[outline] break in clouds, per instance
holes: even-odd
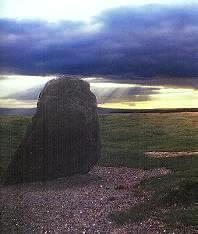
[[[176,78],[181,85],[183,80],[186,85],[188,78],[191,85],[197,86],[198,64],[198,48],[197,44],[198,32],[198,5],[173,7],[160,5],[152,5],[133,8],[119,8],[106,11],[96,17],[94,17],[90,23],[81,22],[63,21],[56,23],[52,23],[41,21],[30,21],[6,19],[0,19],[0,70],[1,74],[47,75],[56,74],[65,74],[87,76],[106,76],[112,79],[146,80],[149,82],[152,77],[159,77],[162,84],[167,78],[171,84],[171,79],[165,77],[173,77],[173,84]]]
[[[91,89],[96,95],[99,104],[112,103],[124,103],[128,105],[153,108],[160,107],[175,106],[195,107],[198,96],[198,48],[197,44],[198,32],[198,5],[179,6],[149,5],[148,6],[120,8],[108,10],[95,17],[89,22],[60,21],[56,23],[51,23],[44,21],[0,19],[0,106],[34,106],[40,91],[50,77],[58,75],[88,77],[95,77],[95,79],[88,79],[91,85]],[[26,75],[14,78],[10,74]]]
[[[150,95],[157,94],[161,87],[153,86],[146,86],[131,84],[115,83],[110,80],[106,80],[102,78],[83,78],[90,83],[90,87],[92,91],[97,97],[98,104],[102,104],[108,102],[112,103],[123,102],[137,102],[146,101],[150,99]],[[49,80],[54,77],[41,77],[37,78],[41,83],[38,85],[30,82],[30,84],[27,83],[24,87],[18,86],[20,87],[16,87],[17,83],[21,84],[20,81],[22,79],[21,77],[15,76],[11,76],[7,77],[2,77],[1,81],[5,80],[4,88],[8,88],[10,82],[14,83],[12,88],[10,86],[10,94],[5,93],[0,95],[0,101],[11,100],[18,100],[24,102],[29,101],[35,103],[39,96],[39,94],[43,88],[44,84]],[[23,78],[24,79],[28,79],[31,81],[37,77],[29,77]]]

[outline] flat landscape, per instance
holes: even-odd
[[[106,230],[110,233],[128,233],[132,231],[142,233],[161,233],[165,232],[186,233],[195,233],[198,227],[197,208],[198,166],[198,112],[185,112],[183,113],[125,113],[100,115],[100,124],[102,143],[102,156],[96,168],[87,175],[68,178],[45,183],[38,183],[1,187],[2,194],[1,199],[2,216],[1,221],[4,230],[24,232],[32,231],[41,232],[41,227],[46,230],[79,232],[84,233],[102,232]],[[8,165],[25,132],[27,126],[32,117],[0,116],[0,158],[1,176]],[[23,209],[26,209],[27,216],[31,208],[32,216],[21,219],[19,216]],[[55,205],[56,199],[63,204],[68,212],[63,213],[59,209],[60,203]],[[44,211],[49,212],[42,221],[38,223]],[[39,206],[29,205],[39,201]],[[76,225],[83,220],[85,226],[81,225]],[[67,204],[68,199],[72,199],[73,203]],[[153,157],[149,155],[160,155],[160,157]],[[39,209],[35,214],[32,209]],[[69,220],[66,225],[63,220]],[[21,199],[14,197],[19,195]],[[69,212],[72,218],[68,218]],[[101,223],[97,218],[101,217]],[[89,207],[90,202],[94,203]],[[49,209],[43,209],[49,206]],[[73,220],[71,225],[69,221]],[[31,197],[32,201],[28,202]],[[87,221],[84,216],[88,217]],[[58,226],[61,230],[56,229]]]
[[[198,26],[198,0],[147,0],[133,1],[110,0],[58,1],[47,0],[23,1],[21,6],[17,0],[0,0],[0,179],[0,233],[23,233],[110,234],[198,234],[198,52],[197,48]]]

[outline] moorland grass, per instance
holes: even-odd
[[[32,122],[30,117],[24,117],[10,116],[4,117],[6,116],[0,116],[0,172],[4,171],[7,167],[15,151],[20,143],[21,139],[22,139],[27,127],[28,123]]]
[[[164,176],[143,181],[136,189],[139,194],[143,191],[152,191],[153,195],[151,199],[124,212],[112,214],[111,218],[118,224],[122,224],[126,222],[136,222],[145,219],[149,216],[154,216],[172,226],[179,223],[183,225],[197,227],[197,207],[198,169],[198,156],[153,159],[143,156],[146,151],[198,151],[198,117],[197,113],[140,113],[129,114],[100,115],[100,124],[102,143],[102,156],[98,165],[120,167],[122,166],[145,169],[164,167],[172,169],[174,173]],[[6,169],[25,132],[26,127],[31,121],[30,117],[2,117],[0,119],[0,164],[1,172]],[[158,208],[156,213],[156,207]]]
[[[145,199],[145,201],[132,207],[126,211],[113,213],[110,217],[114,221],[119,225],[131,222],[139,222],[149,218],[160,220],[166,223],[167,227],[170,231],[174,228],[182,228],[190,226],[196,231],[198,228],[198,190],[198,182],[197,177],[180,177],[182,171],[178,176],[178,172],[166,175],[161,177],[155,178],[151,178],[147,180],[142,181],[138,186],[134,192],[138,196],[144,195],[146,191],[153,193],[149,200]]]
[[[160,219],[172,227],[177,224],[190,225],[196,228],[198,220],[196,213],[197,209],[198,187],[198,156],[166,158],[155,159],[146,157],[143,154],[148,151],[198,151],[198,115],[193,113],[167,113],[161,114],[154,114],[113,115],[101,116],[100,121],[101,125],[102,145],[102,156],[100,164],[107,166],[123,166],[147,169],[162,167],[171,168],[175,173],[157,178],[153,178],[144,181],[138,186],[137,190],[139,194],[144,191],[152,191],[153,195],[151,199],[124,212],[111,214],[111,218],[118,224],[122,224],[128,222],[135,222],[143,220],[149,217],[152,217]],[[166,212],[163,213],[165,208]]]
[[[150,151],[198,151],[198,116],[194,113],[167,113],[162,114],[156,113],[149,114],[141,113],[139,114],[135,113],[129,115],[125,114],[117,115],[100,115],[100,124],[102,143],[102,156],[99,164],[105,166],[122,166],[147,169],[164,166],[176,170],[189,170],[193,168],[197,168],[198,162],[198,157],[185,157],[156,159],[145,157],[143,152]],[[12,156],[20,142],[27,126],[31,121],[31,117],[4,116],[0,116],[0,165],[2,169],[6,168]]]
[[[198,151],[198,115],[185,113],[177,113],[161,114],[155,113],[157,114],[142,114],[120,115],[105,115],[100,117],[100,121],[102,140],[102,157],[100,161],[100,165],[111,166],[125,166],[129,167],[149,169],[157,167],[166,167],[175,170],[183,170],[190,169],[198,166],[198,157],[184,157],[156,159],[145,157],[143,152],[152,151]]]

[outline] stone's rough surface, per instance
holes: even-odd
[[[21,143],[5,174],[4,180],[5,184],[12,184],[22,182],[27,182],[43,180],[48,180],[80,173],[87,173],[96,163],[100,156],[100,143],[99,124],[98,120],[96,99],[93,93],[91,93],[89,84],[83,80],[66,78],[59,78],[48,82],[41,93],[38,101],[36,113],[32,119],[32,123],[28,128],[23,141]]]

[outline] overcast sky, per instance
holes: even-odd
[[[198,47],[197,43],[198,33],[198,4],[194,1],[144,0],[136,1],[110,0],[106,1],[102,0],[71,1],[61,0],[57,1],[49,0],[0,0],[0,99],[0,106],[28,105],[37,98],[37,94],[49,77],[58,74],[71,75],[85,77],[96,77],[98,82],[92,82],[92,88],[98,97],[100,104],[108,106],[115,105],[129,108],[142,107],[170,107],[169,94],[173,100],[175,108],[185,106],[196,107],[198,80]],[[110,83],[105,93],[99,87],[105,80]],[[27,87],[13,84],[23,82],[27,79]],[[128,88],[124,87],[122,83],[129,84]],[[35,85],[28,81],[35,80]],[[119,84],[119,88],[112,84]],[[167,102],[163,91],[167,96]],[[22,91],[19,87],[23,87]]]

